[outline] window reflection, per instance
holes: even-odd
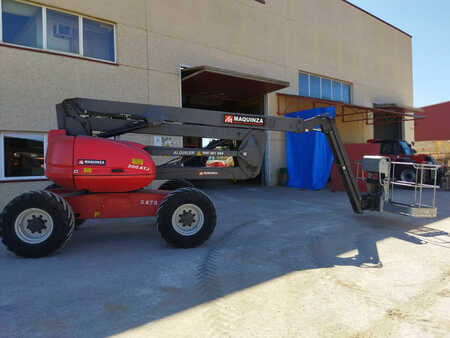
[[[79,54],[79,19],[77,16],[55,11],[53,10],[47,9],[47,46],[49,49],[71,53]]]
[[[42,24],[42,8],[40,7],[31,5],[9,0],[2,0],[2,17],[3,39],[4,42],[16,44],[36,48],[43,48],[42,39],[43,35]]]
[[[19,137],[14,137],[4,136],[4,151],[5,177],[21,177],[44,176],[44,147],[43,136],[24,136],[23,138]]]
[[[115,50],[114,43],[114,25],[93,21],[85,18],[83,20],[83,28],[84,50],[84,56],[96,58],[105,60],[110,61],[114,61]]]

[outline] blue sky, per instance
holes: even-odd
[[[450,100],[450,0],[445,0],[350,0],[350,2],[412,35],[413,39],[413,63],[414,85],[414,106],[420,107]]]

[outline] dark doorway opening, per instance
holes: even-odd
[[[400,118],[396,115],[389,116],[385,113],[381,113],[382,117],[381,115],[379,118],[375,115],[380,114],[380,113],[375,112],[374,125],[374,138],[377,140],[400,140],[404,139],[404,134],[403,127],[402,118]]]
[[[206,66],[189,68],[182,68],[181,73],[181,88],[182,106],[188,108],[195,108],[235,113],[241,113],[259,115],[264,115],[265,109],[265,94],[290,86],[289,83],[282,81]],[[183,147],[202,148],[213,145],[218,141],[213,138],[208,139],[199,137],[183,137]],[[244,182],[256,184],[264,184],[264,168],[262,168],[260,174],[253,180]],[[216,159],[225,165],[238,165],[237,159]],[[229,141],[226,146],[237,148],[239,145],[238,141]],[[214,159],[207,159],[208,162],[214,164]]]
[[[374,103],[374,108],[378,110],[374,114],[374,138],[380,140],[386,139],[393,140],[405,140],[405,121],[412,121],[418,118],[423,118],[423,116],[417,115],[415,114],[424,113],[424,110],[420,108],[416,108],[400,104],[390,103]]]

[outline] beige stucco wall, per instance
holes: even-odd
[[[298,93],[298,69],[348,81],[353,83],[353,103],[370,107],[375,102],[392,102],[412,106],[411,38],[344,2],[336,0],[268,0],[265,5],[252,0],[138,0],[114,1],[42,0],[40,3],[116,22],[117,36],[118,66],[106,65],[94,62],[9,48],[0,47],[0,130],[45,131],[56,126],[54,104],[65,98],[78,96],[170,105],[180,105],[179,63],[193,66],[208,65],[288,81],[292,86],[282,92],[293,94]],[[285,165],[284,136],[279,133],[270,133],[270,161],[271,181],[275,184],[278,168]],[[6,191],[28,189],[28,184],[0,184],[0,204]],[[268,95],[267,113],[276,113],[275,95]],[[413,138],[413,125],[406,127],[408,140]]]

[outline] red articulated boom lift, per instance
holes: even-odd
[[[354,212],[361,213],[365,210],[388,211],[420,217],[436,217],[436,206],[426,206],[422,204],[404,205],[392,201],[389,196],[390,172],[390,159],[382,156],[364,158],[363,169],[369,172],[371,179],[366,180],[370,188],[368,194],[360,194],[345,150],[337,131],[334,119],[327,116],[319,116],[309,119],[273,117],[219,112],[214,111],[87,99],[66,99],[57,106],[58,130],[49,131],[46,161],[46,176],[56,184],[43,191],[27,192],[13,199],[5,208],[0,216],[0,233],[7,248],[20,256],[36,258],[46,256],[61,248],[70,238],[77,223],[94,218],[119,218],[156,216],[158,229],[162,237],[175,248],[190,248],[199,246],[211,236],[216,225],[216,211],[213,203],[207,195],[194,187],[186,179],[248,179],[256,177],[260,172],[264,156],[267,130],[301,133],[319,129],[326,135],[341,175]],[[176,148],[148,146],[136,143],[110,139],[126,133],[183,136],[213,137],[219,139],[236,140],[238,145],[235,150]],[[156,166],[151,157],[160,155],[184,157],[233,156],[239,166],[222,168],[190,167],[179,161]],[[145,189],[155,179],[169,180],[157,190]]]

